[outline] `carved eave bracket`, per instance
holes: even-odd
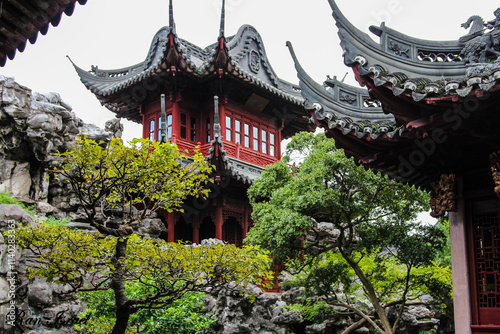
[[[457,212],[457,193],[456,174],[442,174],[440,180],[432,183],[431,184],[432,189],[430,195],[431,196],[430,203],[432,211],[431,214],[432,217],[437,218],[442,217],[447,212]]]
[[[497,152],[493,153],[489,155],[489,157],[492,174],[493,180],[495,184],[495,186],[494,190],[498,197],[500,198],[500,151]]]

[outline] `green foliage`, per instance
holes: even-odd
[[[184,290],[167,282],[182,283],[185,290],[194,287],[202,288],[209,283],[220,284],[230,281],[234,281],[239,284],[255,283],[260,284],[263,278],[272,279],[272,274],[269,270],[269,257],[257,247],[246,246],[239,248],[233,245],[221,244],[210,246],[192,246],[179,243],[168,243],[163,240],[151,239],[143,239],[133,233],[127,240],[127,255],[120,261],[125,281],[133,281],[137,279],[150,279],[151,288],[169,301],[170,293]],[[43,224],[37,227],[17,229],[16,236],[19,246],[33,251],[41,262],[37,267],[28,269],[29,277],[39,276],[58,283],[68,283],[76,289],[85,287],[90,288],[85,283],[88,278],[92,278],[90,287],[101,288],[111,280],[114,266],[115,249],[117,238],[103,236],[98,233],[81,232],[62,227]]]
[[[437,254],[445,247],[446,237],[441,227],[424,225],[415,220],[420,212],[428,210],[428,194],[416,188],[400,184],[382,175],[373,173],[356,164],[334,145],[334,141],[321,135],[302,133],[292,138],[283,161],[298,163],[293,170],[283,162],[267,167],[260,178],[253,183],[248,192],[253,209],[252,215],[255,225],[249,232],[247,242],[260,245],[271,251],[274,261],[286,263],[288,271],[299,272],[294,283],[304,287],[308,296],[322,299],[333,305],[339,305],[354,310],[353,296],[364,296],[373,306],[382,324],[382,328],[376,325],[371,319],[365,318],[378,332],[395,333],[398,321],[391,325],[383,307],[396,303],[405,303],[429,292],[445,300],[451,292],[451,277],[449,268],[436,266]],[[320,222],[330,223],[336,231],[324,232],[318,227]]]
[[[35,215],[35,211],[33,206],[28,207],[27,208],[25,204],[18,200],[11,197],[8,193],[2,192],[0,192],[0,204],[14,204],[18,205],[22,208],[29,214],[33,216]]]
[[[96,305],[95,311],[90,311],[91,321],[87,323],[87,328],[92,328],[92,332],[106,331],[114,324],[109,320],[113,318],[109,307],[115,274],[119,266],[121,280],[125,282],[127,298],[130,304],[131,314],[136,314],[136,324],[145,321],[142,325],[153,333],[159,333],[156,324],[159,318],[165,328],[177,328],[184,313],[179,307],[160,313],[159,309],[175,303],[190,291],[204,291],[209,287],[214,288],[232,282],[239,284],[263,284],[263,280],[272,281],[272,273],[269,269],[270,259],[259,247],[247,246],[240,248],[233,245],[219,244],[208,246],[193,246],[180,243],[167,243],[163,240],[143,239],[134,234],[124,239],[104,236],[97,232],[91,233],[72,230],[65,227],[42,224],[37,227],[16,229],[16,239],[20,248],[32,250],[39,260],[37,267],[27,269],[28,278],[42,277],[51,282],[68,284],[76,291],[105,290],[104,295],[88,295],[88,299]],[[117,242],[127,242],[126,255],[116,262],[116,250]],[[188,316],[194,326],[204,326],[209,318],[199,318]],[[193,304],[196,298],[192,297]]]
[[[8,194],[0,191],[0,204],[14,204],[18,205],[27,213],[32,216],[36,218],[37,221],[53,225],[64,226],[68,224],[72,220],[68,217],[63,219],[57,219],[53,216],[43,217],[37,217],[34,206],[30,206],[28,207],[24,204],[18,200],[13,198]]]
[[[443,232],[446,236],[446,243],[443,249],[443,251],[438,254],[438,257],[437,262],[438,262],[443,266],[447,267],[451,267],[451,255],[450,234],[450,230],[449,217],[450,216],[446,215],[445,216],[439,219],[439,227]]]
[[[49,217],[42,217],[38,219],[40,222],[55,226],[61,226],[61,227],[65,226],[72,221],[70,217],[67,217],[62,219],[58,219],[52,216],[47,216]]]
[[[207,197],[209,190],[203,186],[211,180],[208,175],[213,169],[204,159],[201,153],[197,151],[193,156],[189,158],[181,153],[175,144],[156,142],[152,142],[146,139],[133,139],[127,147],[118,139],[112,139],[108,144],[100,143],[86,139],[80,139],[72,150],[59,154],[63,159],[61,166],[52,171],[54,177],[64,177],[78,197],[90,221],[94,220],[98,210],[105,206],[110,206],[121,211],[121,216],[124,221],[129,221],[133,219],[133,212],[132,207],[142,207],[143,217],[159,209],[163,209],[169,212],[176,210],[182,211],[180,207],[184,200],[189,196]]]
[[[112,331],[115,321],[115,298],[112,290],[100,290],[102,291],[82,292],[78,293],[78,298],[87,303],[87,310],[79,315],[80,323],[75,325],[74,328],[80,332],[86,334],[107,334]],[[132,333],[128,331],[127,334]]]
[[[207,314],[203,313],[204,307],[204,293],[188,293],[180,299],[175,301],[170,307],[164,309],[154,310],[142,310],[138,312],[136,319],[132,319],[131,324],[143,324],[145,329],[141,332],[155,334],[201,334],[205,332],[216,319],[214,315]]]
[[[204,312],[204,293],[198,292],[188,292],[170,305],[163,308],[151,310],[147,309],[143,309],[132,315],[130,321],[130,325],[126,333],[129,334],[135,333],[158,334],[199,334],[204,333],[215,320],[213,316]],[[78,294],[79,298],[87,303],[87,310],[80,315],[80,319],[84,319],[81,325],[75,325],[75,329],[84,333],[101,334],[109,333],[113,327],[115,320],[115,314],[114,294],[112,290],[103,290],[105,291],[82,292]],[[136,281],[128,284],[126,288],[127,294],[134,298],[144,298],[152,292],[149,286]]]
[[[284,308],[292,312],[294,311],[299,312],[305,321],[315,323],[319,323],[331,317],[336,313],[332,306],[323,301],[315,302],[314,303],[309,301],[304,304],[294,304],[288,305]]]

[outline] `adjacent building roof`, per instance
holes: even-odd
[[[443,173],[474,170],[488,154],[500,148],[500,139],[497,134],[500,122],[496,106],[500,100],[500,86],[497,82],[500,77],[500,63],[485,63],[483,43],[484,26],[481,18],[474,16],[470,20],[476,20],[481,29],[472,31],[455,41],[433,41],[414,38],[391,29],[383,24],[370,27],[370,31],[380,38],[379,44],[350,23],[340,11],[334,0],[329,0],[344,53],[344,63],[352,68],[357,80],[367,90],[356,90],[340,83],[334,79],[327,80],[323,86],[314,83],[301,67],[292,50],[306,106],[316,108],[315,118],[318,124],[326,128],[329,135],[335,137],[338,146],[343,148],[359,162],[372,169],[389,175],[401,181],[426,187]],[[359,103],[370,100],[370,104]]]
[[[88,0],[39,0],[35,1],[19,0],[9,0],[7,1],[0,1],[0,66],[4,66],[8,58],[11,60],[15,57],[16,51],[23,52],[28,40],[32,45],[36,42],[39,32],[43,35],[47,34],[50,25],[56,27],[59,23],[63,13],[70,17],[75,9],[75,2],[84,5]]]
[[[384,113],[380,101],[371,97],[367,89],[354,87],[337,80],[337,77],[329,78],[321,85],[315,82],[306,72],[302,67],[296,55],[290,42],[286,42],[293,58],[300,82],[301,91],[305,100],[304,103],[305,108],[311,110],[315,113],[315,119],[325,123],[331,129],[338,129],[344,135],[350,134],[360,139],[369,137],[371,141],[381,136],[389,138],[393,138],[401,129],[396,126],[396,122],[393,115]]]

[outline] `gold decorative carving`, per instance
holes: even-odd
[[[492,153],[489,157],[490,163],[493,179],[495,186],[494,190],[498,197],[500,198],[500,150],[499,152]]]
[[[435,182],[431,183],[432,190],[430,196],[431,196],[430,203],[432,211],[431,214],[432,217],[437,218],[441,217],[447,212],[457,212],[456,176],[455,174],[442,174],[440,180]]]

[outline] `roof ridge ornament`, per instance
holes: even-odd
[[[169,24],[170,32],[174,34],[176,33],[175,29],[175,25],[173,11],[173,0],[169,0]]]
[[[461,37],[459,40],[464,46],[461,52],[465,62],[470,64],[494,62],[500,61],[500,7],[494,13],[495,19],[490,21],[484,22],[483,18],[477,15],[472,16],[464,23],[461,26],[466,29],[471,28],[467,35]]]
[[[221,15],[220,23],[219,38],[223,38],[225,33],[225,0],[222,0]]]

